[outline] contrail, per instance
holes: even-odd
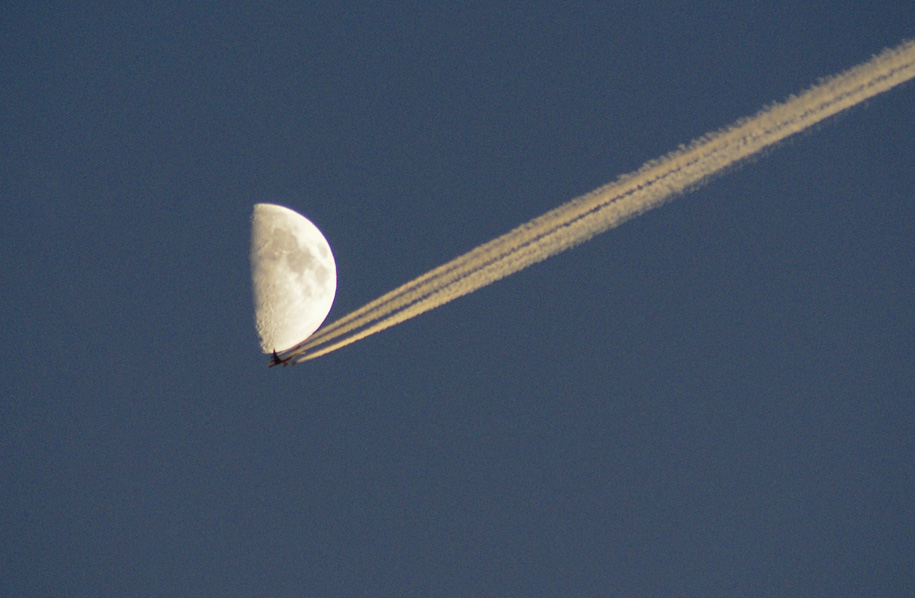
[[[759,152],[834,115],[915,77],[915,41],[909,41],[876,56],[867,62],[824,80],[803,93],[771,106],[722,130],[708,134],[659,159],[647,163],[638,170],[592,192],[568,202],[463,255],[411,281],[324,327],[298,345],[283,352],[279,358],[296,363],[318,357],[433,309],[579,244],[681,194],[704,184],[714,176]]]

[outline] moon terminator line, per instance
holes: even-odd
[[[705,184],[714,176],[767,148],[828,118],[915,77],[915,40],[885,51],[866,62],[820,82],[805,92],[769,107],[720,131],[708,134],[659,159],[648,162],[638,170],[594,191],[566,203],[426,273],[322,328],[297,345],[280,353],[279,358],[293,364],[318,357],[440,306],[577,245],[681,194]]]

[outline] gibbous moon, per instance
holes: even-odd
[[[330,310],[336,292],[336,266],[329,244],[317,227],[302,215],[282,206],[270,204],[256,204],[252,215],[251,264],[256,326],[264,353],[288,349],[311,335],[323,322]]]

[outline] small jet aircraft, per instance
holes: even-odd
[[[272,358],[271,362],[267,367],[273,367],[279,365],[285,366],[290,365],[291,356],[285,359],[281,359],[277,353],[275,349],[272,354]],[[293,362],[292,365],[296,365]]]

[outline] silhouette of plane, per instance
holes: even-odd
[[[283,365],[284,367],[290,364],[291,356],[285,359],[280,359],[275,349],[273,350],[271,363],[267,367],[273,367],[279,365]]]

